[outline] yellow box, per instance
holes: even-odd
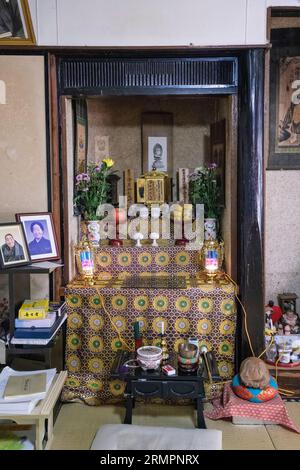
[[[46,316],[48,312],[49,308],[49,300],[45,299],[39,299],[37,300],[25,300],[19,310],[18,314],[18,318],[24,320],[29,319],[27,320],[38,319],[44,319]]]

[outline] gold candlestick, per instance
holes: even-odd
[[[165,338],[163,334],[161,334],[161,341],[162,357],[163,362],[169,358],[168,348],[167,350],[167,344]]]

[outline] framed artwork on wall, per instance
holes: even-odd
[[[173,115],[170,113],[165,113],[142,113],[142,172],[145,173],[151,171],[154,167],[158,171],[169,173],[171,176],[173,172],[173,150],[172,146],[173,128]]]
[[[1,268],[15,267],[17,266],[29,264],[31,262],[31,258],[29,253],[25,235],[24,230],[22,224],[18,223],[2,223],[0,226],[0,264]]]
[[[41,212],[39,213],[22,213],[16,214],[17,221],[21,223],[23,227],[28,247],[29,252],[32,262],[59,259],[60,257],[56,235],[53,220],[52,214],[48,212]]]
[[[300,54],[293,56],[290,50],[279,49],[272,51],[271,61],[270,82],[270,145],[268,165],[268,169],[300,169]]]
[[[0,45],[31,45],[36,44],[36,41],[29,8],[28,0],[0,0]]]
[[[88,138],[88,125],[87,108],[87,104],[85,99],[76,99],[74,102],[74,109],[75,131],[75,142],[74,173],[75,177],[80,173],[85,173],[87,169],[87,160]]]

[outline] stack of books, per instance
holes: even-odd
[[[19,318],[15,319],[15,328],[14,335],[11,340],[11,344],[22,345],[22,344],[33,345],[47,345],[56,334],[66,319],[67,318],[65,302],[57,303],[49,302],[49,308],[44,318],[28,319],[21,319]]]
[[[7,366],[2,371],[0,374],[0,415],[11,415],[30,414],[40,400],[45,398],[56,374],[56,368],[52,369],[22,372],[16,371]]]

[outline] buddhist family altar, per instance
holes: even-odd
[[[191,337],[198,337],[199,347],[203,345],[214,352],[221,378],[227,380],[233,376],[236,320],[235,286],[225,278],[213,283],[209,283],[199,275],[199,253],[180,246],[153,247],[144,245],[139,248],[131,247],[100,246],[95,249],[95,283],[89,286],[80,280],[75,280],[68,285],[65,293],[68,311],[66,355],[66,367],[69,375],[61,398],[66,401],[80,399],[91,405],[121,402],[125,388],[125,383],[111,378],[110,373],[116,351],[127,348],[134,349],[133,323],[139,322],[144,344],[159,345],[162,323],[168,349],[177,353],[179,344]]]

